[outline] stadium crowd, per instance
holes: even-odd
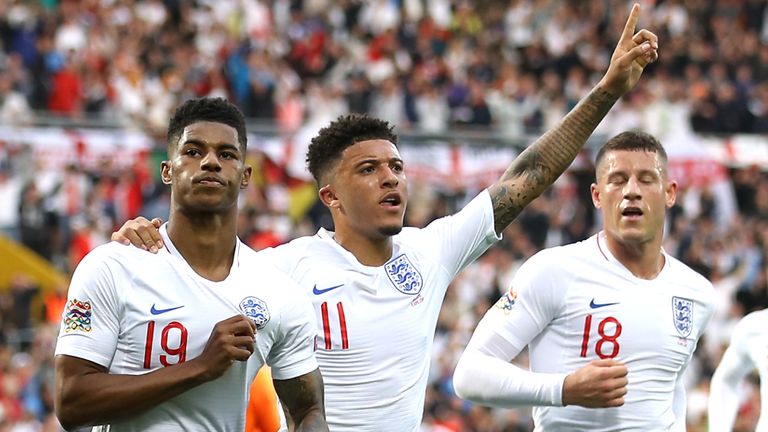
[[[543,0],[480,1],[446,0],[297,1],[51,0],[39,2],[0,1],[0,124],[24,127],[54,116],[72,122],[88,119],[146,131],[155,136],[165,129],[170,110],[187,97],[224,95],[237,103],[248,117],[288,134],[307,124],[322,124],[345,112],[367,112],[397,124],[401,131],[439,133],[472,127],[514,137],[547,129],[590,89],[595,77],[606,68],[616,35],[628,1],[587,2]],[[676,131],[730,134],[768,132],[768,9],[764,0],[720,1],[643,1],[653,21],[641,24],[659,34],[661,59],[647,71],[639,86],[612,111],[599,131],[606,135],[636,126],[662,136]],[[39,155],[22,143],[0,141],[0,229],[68,273],[91,248],[107,241],[115,227],[138,214],[167,217],[167,193],[156,177],[164,146],[159,136],[157,150],[126,167],[107,159],[91,167],[71,161],[61,171],[40,169]],[[588,193],[594,174],[587,162],[568,172],[546,194],[531,204],[504,234],[504,239],[469,267],[452,283],[439,321],[424,420],[424,431],[530,431],[530,410],[491,410],[455,398],[450,378],[457,359],[483,312],[507,289],[517,266],[541,248],[586,238],[598,225]],[[729,167],[726,182],[737,211],[727,208],[708,184],[685,187],[670,215],[665,249],[708,277],[718,290],[721,302],[688,372],[689,431],[705,430],[708,382],[737,319],[748,312],[768,306],[768,177],[761,166]],[[7,287],[0,287],[0,432],[59,431],[52,413],[52,351],[66,286],[45,294],[22,273]],[[257,250],[313,232],[328,219],[319,204],[298,216],[289,215],[289,195],[303,184],[254,151],[260,181],[243,192],[240,236]],[[458,209],[477,191],[425,183],[410,186],[420,199],[412,199],[405,224],[419,226]],[[757,383],[746,384],[737,430],[751,430],[758,414]]]

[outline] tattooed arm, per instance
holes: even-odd
[[[497,182],[489,188],[494,210],[495,228],[497,233],[501,233],[517,216],[527,204],[537,197],[559,177],[572,162],[586,141],[617,100],[637,84],[644,67],[658,58],[658,45],[656,35],[644,29],[634,33],[639,17],[639,5],[635,4],[632,9],[605,75],[595,88],[568,113],[558,126],[547,132],[520,154]]]
[[[284,380],[273,380],[276,391],[285,410],[288,423],[295,425],[295,431],[329,431],[325,418],[323,382],[321,372],[317,369],[312,372],[292,379]]]

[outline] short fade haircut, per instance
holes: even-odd
[[[347,148],[359,142],[380,139],[387,140],[397,146],[397,136],[393,131],[394,126],[383,120],[372,117],[365,114],[351,114],[345,116],[341,116],[319,131],[318,135],[311,140],[308,150],[306,159],[307,167],[319,186],[322,178],[340,157],[342,152]]]
[[[212,98],[203,97],[203,98],[190,99],[178,106],[170,120],[166,137],[168,146],[169,158],[173,149],[177,144],[185,128],[191,124],[205,121],[225,124],[232,127],[237,131],[239,144],[243,153],[247,150],[247,140],[244,116],[240,110],[232,103],[222,97]]]
[[[660,158],[665,167],[668,160],[668,155],[658,139],[650,134],[636,130],[619,133],[610,139],[599,149],[595,158],[595,167],[599,166],[606,154],[611,151],[644,151],[656,153]]]

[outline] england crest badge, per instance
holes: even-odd
[[[692,331],[693,325],[693,301],[689,299],[673,296],[672,299],[672,309],[674,325],[678,333],[683,337],[688,337]]]
[[[423,285],[422,277],[404,253],[386,263],[385,266],[386,272],[390,280],[399,292],[409,295],[414,295],[419,294],[422,289]]]
[[[260,330],[264,328],[270,319],[270,314],[266,304],[262,299],[251,296],[245,298],[240,302],[239,306],[242,312],[255,323],[256,327]]]

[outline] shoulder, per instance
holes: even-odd
[[[289,259],[296,259],[313,253],[325,247],[327,242],[319,234],[299,237],[288,242],[277,246],[263,249],[256,253],[266,256],[272,259],[284,260]]]
[[[141,249],[132,246],[128,246],[115,242],[111,242],[97,246],[87,254],[79,264],[77,269],[86,268],[113,267],[128,267],[135,263],[143,260],[150,259],[155,255]]]
[[[589,252],[585,241],[547,248],[541,250],[529,258],[526,262],[528,267],[543,267],[552,271],[568,271],[578,262],[589,258]]]
[[[288,297],[300,291],[297,284],[283,269],[278,266],[279,261],[276,261],[272,255],[263,251],[255,251],[245,248],[240,254],[240,263],[244,276],[247,280],[257,282],[259,287],[264,287],[271,297],[279,298],[284,297]]]
[[[705,277],[678,259],[666,253],[665,256],[670,262],[669,264],[674,278],[680,283],[687,286],[692,290],[702,295],[711,297],[711,301],[714,302],[715,290],[711,282]]]
[[[740,319],[734,331],[736,333],[749,334],[758,332],[761,333],[765,333],[768,328],[768,309],[762,310],[750,313]]]
[[[274,253],[266,250],[256,251],[244,247],[239,256],[240,261],[239,265],[243,269],[245,273],[259,281],[277,281],[282,282],[286,280],[290,280],[285,272],[280,269],[276,264],[277,262],[274,258]]]

